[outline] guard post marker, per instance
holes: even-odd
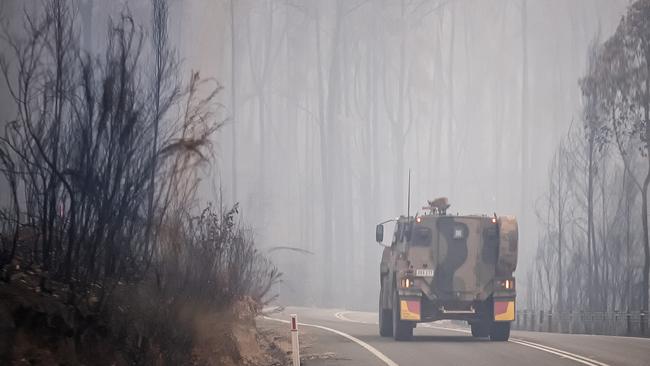
[[[292,354],[293,366],[300,366],[299,342],[298,335],[297,318],[297,314],[290,314],[291,322],[290,320],[291,330]]]

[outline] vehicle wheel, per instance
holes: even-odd
[[[413,329],[413,325],[411,322],[405,321],[400,320],[400,309],[399,296],[397,292],[398,291],[394,291],[393,296],[392,320],[393,326],[393,338],[398,341],[406,341],[412,338]]]
[[[393,335],[393,329],[392,310],[383,308],[382,300],[384,296],[385,289],[382,281],[380,290],[378,311],[379,317],[379,330],[380,336],[385,337],[389,337]]]
[[[510,322],[493,322],[490,331],[490,341],[506,341],[509,339],[510,331]]]
[[[473,336],[478,338],[482,337],[486,337],[490,335],[490,329],[489,324],[484,323],[480,322],[476,322],[478,323],[474,323],[470,324],[472,337]]]

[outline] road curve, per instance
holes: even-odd
[[[262,325],[289,319],[289,314],[297,314],[299,322],[304,325],[299,329],[310,344],[311,352],[336,355],[330,358],[307,360],[303,364],[308,366],[317,365],[461,365],[502,366],[506,365],[613,366],[650,366],[650,339],[603,336],[556,334],[539,332],[512,331],[510,342],[491,342],[486,339],[473,339],[466,328],[455,326],[448,322],[421,324],[414,330],[414,339],[408,342],[400,342],[378,336],[377,313],[297,307],[287,307],[281,311],[269,314]]]

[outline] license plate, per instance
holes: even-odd
[[[434,270],[432,269],[416,269],[415,274],[416,277],[433,277],[434,275]]]

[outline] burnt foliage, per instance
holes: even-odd
[[[223,123],[217,119],[219,84],[193,73],[187,80],[180,80],[177,57],[167,38],[167,4],[162,0],[152,1],[152,37],[126,11],[109,23],[106,34],[106,46],[95,55],[82,48],[74,1],[49,0],[38,14],[25,13],[23,30],[18,34],[4,33],[5,51],[0,60],[0,68],[18,112],[0,133],[0,174],[8,184],[8,205],[1,207],[0,226],[1,231],[0,260],[6,282],[17,260],[41,269],[43,291],[51,279],[67,287],[71,304],[91,304],[99,312],[112,302],[111,296],[123,284],[144,284],[160,316],[185,307],[189,303],[224,306],[248,296],[262,304],[279,275],[275,269],[255,248],[252,235],[237,222],[237,205],[230,209],[208,207],[202,212],[192,213],[197,204],[196,192],[200,170],[213,156],[211,138]]]

